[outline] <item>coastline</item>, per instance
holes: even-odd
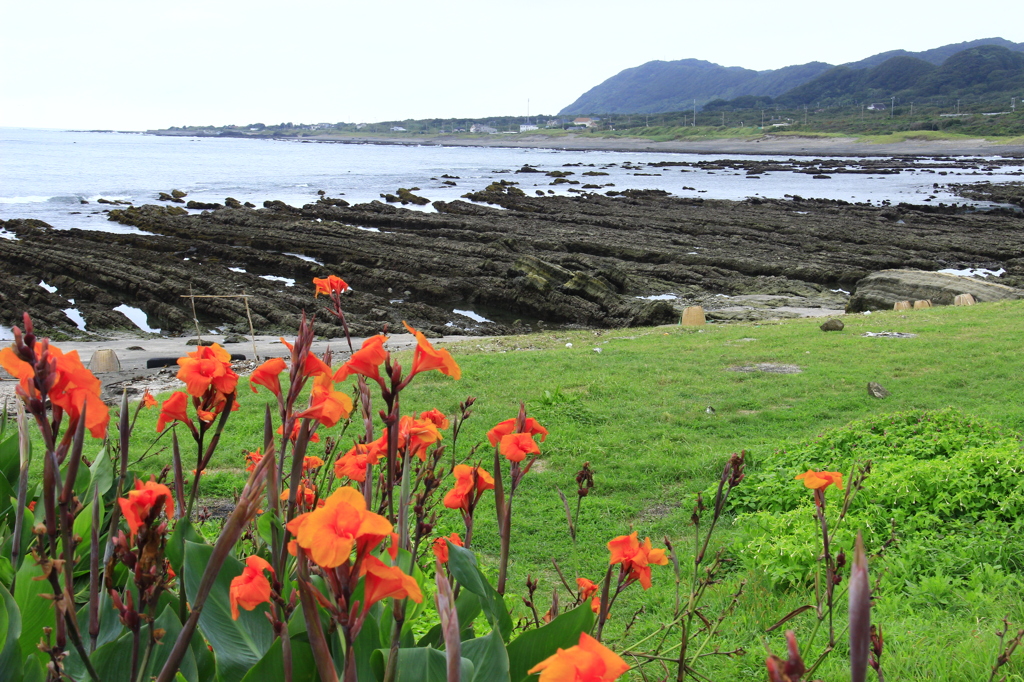
[[[767,135],[745,138],[723,138],[688,140],[658,141],[642,138],[613,138],[571,133],[563,136],[520,134],[498,134],[485,137],[458,137],[447,135],[412,137],[328,134],[304,137],[261,137],[234,134],[230,137],[352,144],[368,144],[410,146],[494,147],[580,151],[598,151],[662,153],[773,155],[826,157],[847,156],[864,157],[881,156],[1024,156],[1024,144],[1007,145],[983,139],[947,140],[918,139],[889,143],[864,142],[854,137],[808,137]],[[218,137],[178,131],[149,130],[145,135]]]

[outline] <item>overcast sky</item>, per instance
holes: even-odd
[[[838,64],[899,48],[916,51],[990,36],[1024,42],[1024,1],[967,2],[946,0],[768,1],[604,0],[432,1],[224,0],[157,2],[150,0],[0,0],[0,126],[142,129],[186,125],[298,122],[356,122],[429,117],[456,118],[528,113],[553,114],[587,90],[624,69],[653,60],[698,59],[761,70],[818,60]]]

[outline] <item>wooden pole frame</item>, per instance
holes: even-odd
[[[195,307],[195,299],[200,298],[240,298],[244,301],[246,313],[250,329],[250,338],[252,345],[255,360],[259,362],[260,358],[256,347],[254,330],[248,299],[251,296],[244,293],[237,295],[197,295],[192,292],[192,288],[190,283],[190,295],[180,295],[181,298],[189,298],[191,302],[193,317],[197,331],[197,339],[201,346],[202,341],[201,336],[198,319]]]

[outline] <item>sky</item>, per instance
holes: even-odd
[[[1024,43],[1024,4],[1017,0],[965,3],[960,0],[756,1],[619,0],[415,1],[292,0],[288,2],[221,0],[154,2],[150,0],[48,0],[44,2],[0,0],[0,126],[55,128],[139,130],[173,126],[295,122],[367,122],[424,118],[478,118],[502,115],[553,115],[591,88],[622,70],[654,60],[698,59],[759,70],[815,61],[841,64],[893,49],[921,50],[992,36]]]

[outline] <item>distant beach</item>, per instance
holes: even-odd
[[[325,141],[355,144],[404,145],[432,145],[466,147],[494,147],[580,151],[778,155],[829,157],[846,156],[1024,156],[1024,144],[1006,145],[984,139],[948,140],[914,139],[891,143],[868,143],[853,137],[808,137],[767,135],[745,138],[657,141],[643,138],[611,137],[571,133],[565,136],[510,134],[496,134],[485,137],[460,137],[448,135],[428,136],[379,136],[321,135],[302,139],[308,141]],[[176,134],[166,131],[148,131],[153,134],[166,135]]]

